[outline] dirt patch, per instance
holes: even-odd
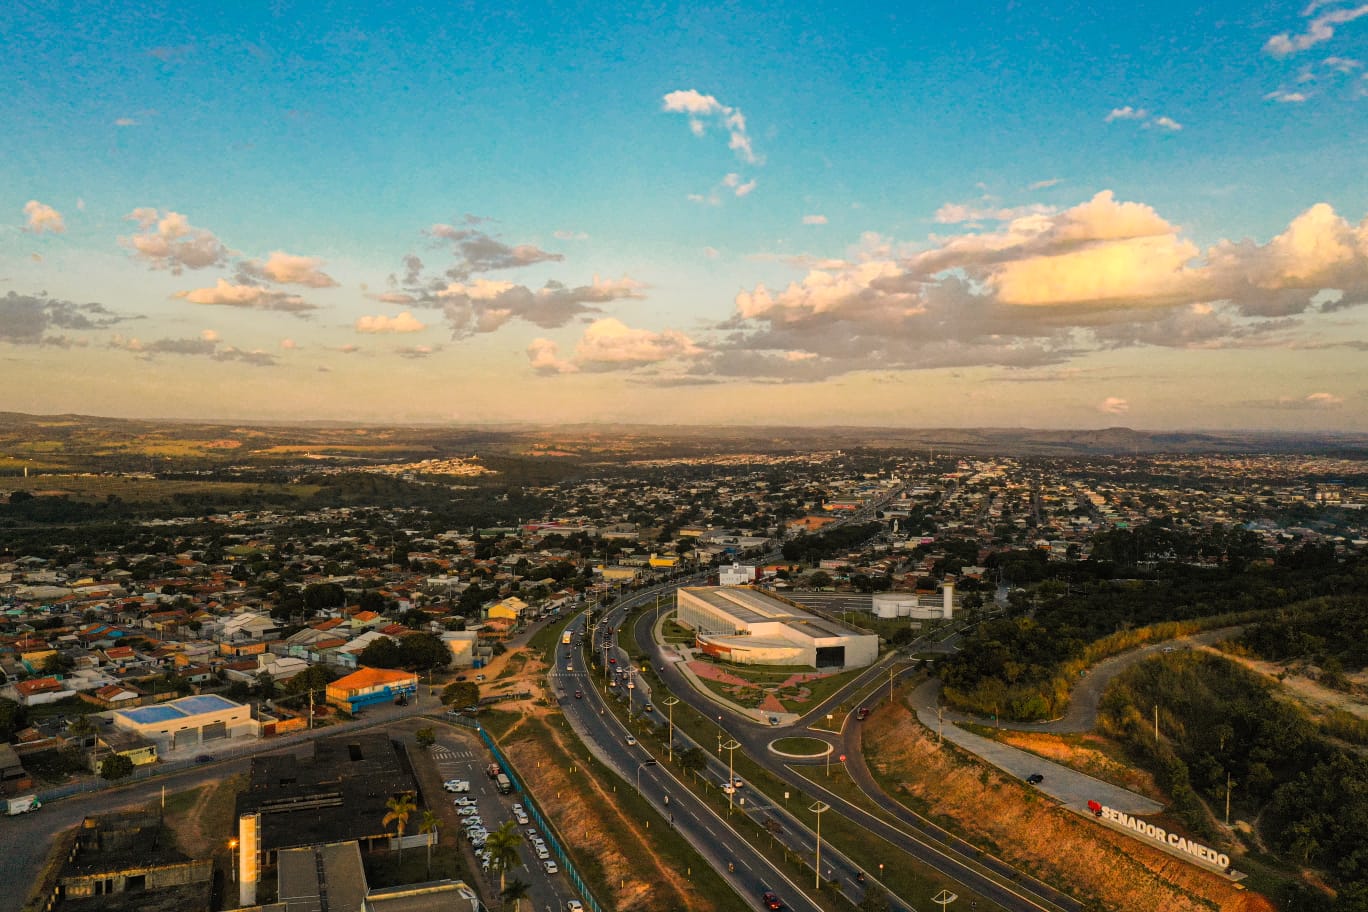
[[[938,746],[900,702],[871,717],[864,737],[869,765],[895,796],[928,817],[952,819],[973,843],[991,848],[999,856],[1080,898],[1097,900],[1105,908],[1118,910],[1161,909],[1171,912],[1208,912],[1213,908],[1230,912],[1273,912],[1274,907],[1262,896],[1238,889],[1225,879],[1083,819],[1042,799],[1040,795],[972,758]]]
[[[706,910],[713,906],[690,889],[681,872],[674,871],[652,849],[648,831],[636,820],[618,810],[614,797],[593,776],[569,773],[564,735],[538,723],[531,723],[554,742],[561,756],[553,756],[534,740],[520,740],[506,745],[506,750],[536,796],[543,810],[552,818],[563,837],[575,846],[576,853],[588,854],[598,866],[612,895],[607,900],[609,907],[618,910],[645,909]],[[639,860],[643,852],[654,863],[644,867]]]
[[[195,790],[192,802],[183,813],[168,814],[165,819],[166,826],[172,830],[177,846],[191,858],[207,858],[222,850],[232,835],[234,806],[237,793],[245,786],[245,777],[234,776],[210,782]]]

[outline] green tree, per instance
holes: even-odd
[[[832,585],[832,579],[830,575],[824,571],[819,570],[809,575],[808,579],[808,583],[812,588],[819,589],[824,589]]]
[[[870,884],[866,886],[864,896],[857,907],[862,912],[889,912],[890,906],[888,896],[885,890],[876,884]]]
[[[500,895],[505,903],[512,901],[514,905],[514,912],[520,912],[522,899],[526,898],[530,890],[529,884],[519,879],[515,878],[500,890]]]
[[[409,793],[404,793],[387,800],[386,805],[388,812],[382,820],[382,826],[387,826],[391,823],[395,823],[399,842],[399,859],[402,864],[402,841],[405,828],[411,815],[417,809],[413,795]]]
[[[269,700],[276,695],[277,687],[274,676],[268,672],[262,671],[255,676],[255,691],[263,700]]]
[[[424,727],[419,729],[415,733],[415,740],[419,747],[426,749],[431,748],[437,741],[434,729],[431,727]]]
[[[469,681],[456,681],[446,686],[442,694],[441,700],[444,705],[461,708],[477,705],[480,698],[479,688],[476,683]]]
[[[681,768],[695,775],[707,766],[707,758],[705,753],[699,748],[695,746],[686,749],[678,753],[678,761]]]
[[[13,739],[14,735],[27,726],[27,709],[17,702],[6,699],[0,699],[0,742],[7,742]]]
[[[431,854],[433,844],[437,841],[439,829],[441,825],[441,820],[432,810],[425,810],[420,821],[419,828],[420,832],[429,836],[427,847],[427,879],[431,880]]]
[[[508,869],[519,863],[518,848],[524,839],[517,829],[516,821],[508,821],[490,834],[486,842],[486,848],[491,852],[491,866],[499,870],[501,892],[505,887],[506,873]]]
[[[100,774],[104,779],[112,781],[126,778],[132,774],[134,767],[132,760],[125,756],[117,754],[113,754],[102,761],[100,767]]]

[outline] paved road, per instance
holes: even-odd
[[[741,741],[747,756],[801,794],[815,796],[830,805],[834,811],[882,838],[1004,909],[1020,912],[1058,908],[1075,909],[1077,903],[1055,903],[1055,891],[1037,891],[1028,879],[1003,863],[998,867],[986,867],[976,854],[964,854],[921,831],[892,825],[787,768],[788,761],[782,761],[767,750],[771,740],[793,726],[779,728],[757,725],[752,718],[722,708],[682,680],[682,676],[661,660],[659,648],[650,634],[653,617],[643,614],[631,631],[637,647],[657,665],[666,664],[661,678],[676,696],[710,718],[718,719],[727,736]],[[885,657],[877,667],[869,669],[806,715],[807,719],[824,714],[826,707],[854,695],[878,680],[886,679],[891,658]],[[803,731],[805,735],[822,737],[823,732]],[[1008,872],[1006,877],[996,872],[1002,868]]]
[[[564,714],[579,738],[599,760],[617,771],[628,784],[640,782],[641,794],[666,820],[670,820],[708,863],[748,901],[755,902],[765,890],[774,890],[795,912],[820,912],[797,886],[729,828],[721,814],[678,781],[664,764],[645,765],[651,758],[641,745],[629,745],[625,742],[630,733],[605,706],[601,694],[589,679],[593,672],[584,668],[581,652],[573,646],[558,645],[554,669],[549,673],[551,689],[565,693],[558,697]],[[583,619],[571,623],[574,631],[583,631]],[[639,695],[634,700],[639,714],[645,699]],[[616,627],[619,610],[608,623]],[[627,657],[618,650],[619,664]],[[689,746],[681,734],[676,739]]]

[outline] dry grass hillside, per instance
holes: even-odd
[[[1274,906],[1261,896],[1237,888],[1223,878],[1095,824],[1044,800],[1039,794],[970,757],[939,746],[901,703],[886,707],[870,719],[864,738],[870,768],[883,780],[895,797],[927,816],[952,819],[971,841],[1081,898],[1092,899],[1111,910],[1164,910],[1168,912],[1272,912]]]

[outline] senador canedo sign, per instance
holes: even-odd
[[[1118,810],[1102,806],[1096,815],[1138,835],[1166,846],[1172,850],[1190,855],[1199,862],[1225,870],[1230,867],[1230,859],[1228,855],[1186,838],[1176,833],[1168,833],[1161,827],[1151,824]]]

